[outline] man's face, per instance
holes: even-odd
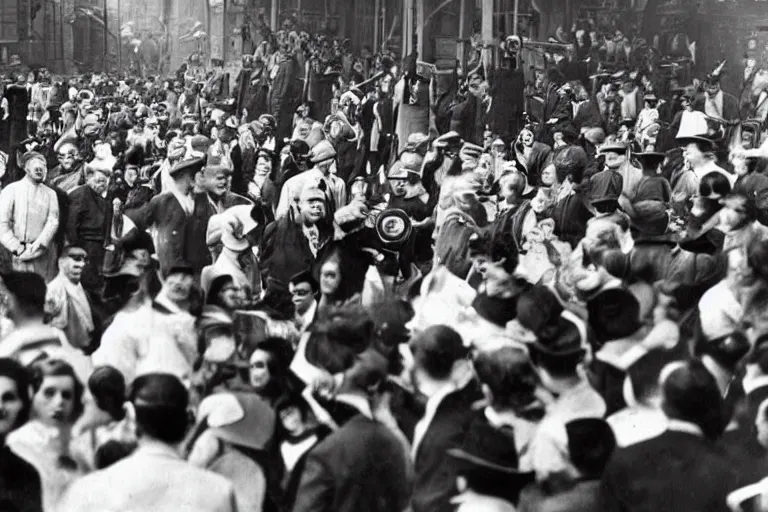
[[[175,302],[182,302],[188,300],[194,280],[193,276],[185,273],[177,272],[168,276],[165,281],[163,286],[169,299]]]
[[[407,188],[407,183],[408,183],[406,179],[389,179],[390,188],[392,193],[395,197],[401,197],[405,196]]]
[[[520,139],[523,144],[523,145],[528,147],[532,146],[534,141],[534,137],[533,133],[529,130],[528,131],[527,129],[522,131],[520,135]]]
[[[706,92],[708,96],[712,97],[716,95],[720,90],[720,85],[716,83],[714,84],[708,84],[705,88],[705,92]]]
[[[77,160],[78,154],[78,150],[73,146],[66,146],[60,150],[58,154],[58,160],[63,170],[67,171],[71,170],[74,166]]]
[[[60,260],[60,270],[69,281],[76,284],[80,283],[83,270],[86,265],[88,260],[86,251],[84,249],[77,247],[70,247],[65,251]]]
[[[256,170],[256,175],[263,177],[270,175],[272,165],[270,159],[264,156],[260,156],[257,162],[255,172]]]
[[[298,314],[303,314],[308,310],[314,299],[310,283],[306,282],[302,282],[295,284],[289,284],[289,291],[291,295],[293,303]]]
[[[737,196],[725,199],[723,207],[719,214],[720,220],[720,229],[727,233],[738,229],[747,224],[747,213],[746,198]]]
[[[25,173],[30,179],[36,183],[41,183],[45,180],[47,173],[47,167],[45,162],[42,159],[36,158],[27,163],[25,167]]]
[[[323,200],[319,198],[313,197],[308,200],[302,202],[301,210],[306,220],[311,223],[314,224],[322,220],[325,215],[325,204]]]
[[[617,169],[624,163],[625,159],[625,155],[611,151],[604,153],[605,159],[605,164],[608,169]]]
[[[218,197],[222,196],[227,192],[228,184],[228,172],[223,169],[207,169],[202,174],[204,181],[203,188],[209,193]]]
[[[632,82],[625,82],[622,84],[622,88],[626,94],[630,93],[633,91],[634,87]]]
[[[102,194],[106,191],[108,182],[108,178],[104,173],[99,171],[95,171],[87,177],[87,183],[90,188],[97,194]]]

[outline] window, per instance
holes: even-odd
[[[494,12],[493,21],[494,35],[510,35],[514,33],[513,27],[514,23],[514,0],[494,0]],[[529,32],[530,18],[530,2],[523,0],[519,0],[518,5],[518,28],[521,36],[530,36]]]
[[[17,42],[19,37],[18,34],[18,15],[19,9],[18,0],[0,0],[0,42]]]

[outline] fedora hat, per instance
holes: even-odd
[[[510,484],[520,489],[534,480],[534,473],[521,471],[518,467],[518,457],[514,438],[503,431],[492,426],[486,421],[476,420],[471,423],[461,447],[452,448],[447,451],[448,455],[462,466],[469,469],[484,469],[496,473],[508,475]]]
[[[627,144],[623,142],[613,139],[615,140],[609,140],[599,147],[599,153],[601,154],[609,152],[624,154],[627,150]]]
[[[647,151],[644,152],[634,153],[634,155],[640,163],[643,168],[655,169],[663,162],[666,157],[666,154],[661,152]]]
[[[182,174],[182,173],[189,172],[193,176],[202,171],[207,160],[203,157],[196,157],[189,159],[180,161],[170,169],[170,174],[173,178]]]

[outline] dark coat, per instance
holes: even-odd
[[[310,249],[309,243],[300,226],[292,219],[290,215],[286,215],[267,226],[263,236],[261,247],[261,264],[262,278],[264,282],[272,279],[287,285],[290,279],[298,273],[311,268],[316,260]]]
[[[450,499],[457,494],[456,483],[460,464],[446,453],[448,449],[462,444],[470,425],[476,416],[471,406],[483,397],[476,382],[472,382],[465,387],[446,396],[439,405],[431,422],[418,447],[415,456],[415,478],[412,502],[413,512],[440,512],[451,510]]]
[[[556,202],[551,216],[555,222],[555,226],[554,233],[563,241],[570,243],[572,247],[576,247],[579,241],[585,237],[587,222],[594,216],[586,205],[586,201],[581,192],[576,192]]]
[[[583,128],[603,127],[603,121],[598,107],[594,99],[590,99],[580,105],[575,114],[573,120],[574,126],[578,132]]]
[[[291,57],[287,57],[278,64],[278,70],[272,85],[269,100],[269,111],[274,117],[277,123],[277,130],[276,137],[279,141],[291,136],[292,122],[301,90],[299,86],[299,74],[298,65],[295,59]]]
[[[736,469],[729,462],[724,452],[717,448],[715,444],[692,434],[673,431],[667,431],[655,438],[618,450],[611,459],[604,473],[601,484],[599,510],[607,512],[615,511],[682,512],[727,511],[725,496],[742,485]]]
[[[105,223],[111,207],[107,199],[97,194],[86,184],[71,191],[69,195],[69,202],[66,237],[69,241],[87,241],[103,243],[107,233]]]
[[[668,270],[672,257],[672,251],[676,244],[669,236],[656,236],[658,237],[638,235],[635,239],[635,245],[629,255],[630,271],[631,276],[651,284],[663,279]]]
[[[6,445],[0,448],[0,510],[11,512],[42,512],[42,490],[40,477],[36,469],[30,464],[12,452]]]
[[[383,424],[358,414],[337,431],[311,450],[308,456],[293,510],[295,512],[400,512],[407,507],[410,494],[410,486],[406,476],[407,460],[404,446],[397,439]]]
[[[518,508],[519,512],[596,512],[600,510],[598,502],[600,481],[589,480],[577,482],[572,487],[552,495],[547,495],[534,483],[523,491]]]
[[[483,146],[483,137],[486,121],[488,117],[485,112],[485,107],[479,98],[470,94],[465,101],[455,106],[452,112],[450,126],[450,130],[455,131],[459,134],[464,141],[477,145]]]
[[[143,230],[154,225],[157,231],[156,249],[161,272],[165,275],[176,262],[182,260],[192,265],[197,275],[201,272],[202,268],[210,264],[211,260],[206,241],[207,225],[211,215],[212,208],[205,193],[194,194],[195,204],[192,214],[188,217],[179,203],[174,194],[169,192],[156,196],[144,207],[126,213],[134,222],[139,230]]]
[[[499,69],[494,73],[490,93],[493,98],[492,108],[489,114],[489,124],[492,132],[503,139],[507,143],[511,142],[524,125],[525,97],[524,98],[525,78],[521,70]]]

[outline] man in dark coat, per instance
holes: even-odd
[[[70,192],[67,216],[66,237],[70,243],[79,243],[87,251],[88,261],[83,271],[82,282],[84,288],[89,292],[96,293],[100,290],[103,284],[103,264],[108,222],[111,218],[109,211],[112,206],[107,198],[106,193],[108,180],[107,171],[91,165],[85,165],[86,184],[76,188]]]
[[[713,511],[728,510],[725,497],[743,484],[736,469],[715,445],[715,441],[721,436],[725,425],[722,399],[715,379],[699,360],[683,363],[673,363],[662,371],[662,409],[670,421],[667,431],[656,437],[619,450],[608,464],[602,479],[600,494],[600,510],[608,512],[615,511]]]
[[[491,97],[487,95],[487,84],[483,84],[482,77],[477,74],[469,78],[469,91],[465,100],[454,107],[451,117],[450,130],[457,132],[464,141],[482,146],[485,127],[490,118],[489,112],[491,105]]]
[[[368,349],[358,356],[358,362],[346,372],[343,384],[335,399],[355,412],[341,427],[309,452],[294,506],[293,512],[397,512],[406,510],[410,495],[410,469],[404,437],[396,431],[396,423],[386,424],[374,417],[372,403],[371,388],[386,379],[387,359],[374,349]]]
[[[165,275],[178,260],[188,262],[193,268],[195,275],[199,275],[203,267],[211,263],[210,256],[206,242],[207,225],[211,215],[209,200],[205,193],[193,194],[195,176],[203,169],[205,161],[202,157],[178,162],[170,172],[176,186],[176,190],[155,196],[148,204],[127,214],[135,223],[140,231],[152,226],[156,229],[155,242],[161,272]]]
[[[694,102],[694,109],[703,112],[708,116],[718,120],[731,121],[740,119],[740,111],[738,98],[721,90],[719,74],[715,76],[711,75],[706,78],[704,85],[705,95]]]
[[[278,68],[271,89],[269,101],[269,111],[277,122],[276,140],[281,141],[291,135],[293,115],[296,109],[297,96],[300,90],[298,86],[299,72],[298,65],[293,55],[284,50],[280,50],[278,57]]]
[[[450,500],[456,494],[456,479],[461,465],[447,454],[447,450],[461,444],[474,417],[472,405],[483,396],[468,366],[461,361],[466,358],[467,350],[457,332],[447,326],[435,326],[425,330],[412,341],[412,349],[414,357],[414,377],[420,391],[428,396],[425,415],[415,427],[412,449],[415,463],[415,478],[412,505],[413,512],[440,512],[451,509]]]

